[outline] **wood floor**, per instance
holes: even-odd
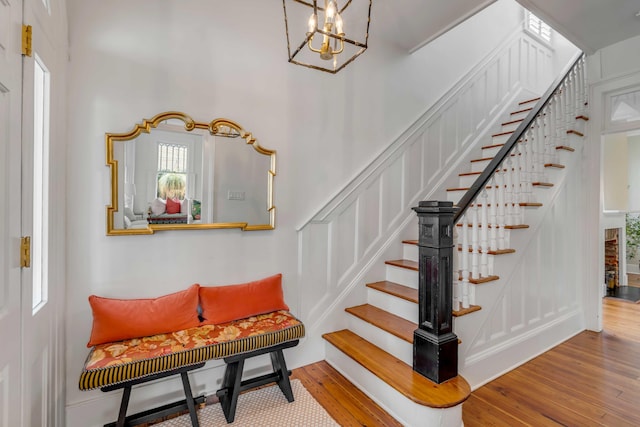
[[[512,426],[640,426],[640,305],[605,298],[603,305],[604,332],[600,333],[586,331],[475,391],[463,406],[464,427]],[[324,361],[293,370],[293,378],[299,378],[309,391],[342,426],[400,426],[396,421]]]

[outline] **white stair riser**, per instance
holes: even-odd
[[[489,164],[491,160],[492,159],[487,159],[487,160],[471,162],[471,172],[482,172]]]
[[[400,284],[417,289],[418,287],[418,272],[413,270],[408,269],[389,265],[386,265],[386,280]]]
[[[449,427],[460,427],[460,421],[462,417],[462,404],[449,408],[432,408],[418,404],[407,398],[362,366],[330,344],[327,344],[326,355],[326,361],[364,392],[393,417],[403,425],[410,427],[428,426]]]
[[[506,135],[492,136],[491,145],[502,144],[506,143],[508,140],[512,135],[513,134],[504,134]]]
[[[403,259],[414,261],[418,262],[418,245],[405,243],[404,245],[403,243]]]
[[[367,302],[372,305],[382,309],[412,322],[417,323],[418,321],[418,306],[417,304],[371,288],[367,288]]]
[[[447,191],[447,201],[451,201],[455,204],[459,203],[458,202],[461,198],[466,192],[466,190],[458,190],[454,191]]]
[[[509,121],[514,120],[524,119],[528,115],[530,111],[524,111],[526,112],[521,112],[517,114],[510,114],[509,117]],[[530,107],[524,107],[521,109],[525,109]]]
[[[459,179],[459,183],[461,188],[467,188],[471,187],[471,186],[480,175],[476,174],[474,175],[468,175],[460,176]]]
[[[512,132],[516,130],[517,128],[521,123],[522,122],[514,122],[516,123],[512,123],[504,125],[501,126],[500,132]],[[514,119],[509,119],[509,121],[516,120]]]
[[[357,317],[350,315],[348,321],[348,329],[368,341],[387,352],[393,355],[412,367],[413,359],[413,345]]]
[[[482,151],[482,158],[491,158],[495,157],[502,147],[502,145],[498,146],[489,148],[483,148]]]

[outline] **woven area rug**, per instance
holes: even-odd
[[[220,404],[209,405],[198,411],[199,422],[201,427],[216,427],[220,426],[245,427],[277,427],[300,426],[327,427],[339,427],[339,425],[309,393],[298,379],[291,381],[295,401],[290,403],[286,399],[277,385],[241,394],[237,406],[235,419],[232,424],[227,424],[223,413]],[[191,427],[189,414],[153,425],[155,427]]]

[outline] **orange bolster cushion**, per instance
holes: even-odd
[[[164,333],[173,332],[199,326],[198,309],[198,283],[185,290],[152,299],[114,299],[101,297],[93,295],[89,296],[89,301],[93,314],[93,324],[90,339],[87,348],[100,344],[134,338],[139,338]]]
[[[285,304],[281,282],[282,274],[277,274],[266,278],[242,284],[199,288],[200,302],[203,320],[202,324],[218,324],[280,310],[289,310],[289,307]]]

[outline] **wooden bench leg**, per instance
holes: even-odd
[[[192,427],[199,427],[199,423],[193,398],[190,384],[187,372],[181,372],[181,376],[185,395],[186,401],[188,407],[192,425]]]
[[[289,372],[288,372],[282,350],[278,350],[271,353],[270,354],[272,365],[274,372],[278,374],[280,378],[277,383],[282,392],[285,396],[289,402],[293,402],[294,398],[289,378]]]
[[[227,364],[224,375],[223,386],[224,393],[219,394],[220,402],[226,419],[228,423],[232,423],[234,421],[237,402],[241,389],[242,375],[245,359],[243,358]]]
[[[116,423],[116,427],[125,427],[126,415],[127,410],[129,401],[130,400],[131,390],[131,385],[124,387],[124,390],[119,411],[118,419]]]
[[[222,387],[215,393],[219,398],[223,412],[228,423],[234,422],[237,403],[239,394],[243,391],[248,390],[271,383],[276,382],[283,393],[289,402],[293,402],[294,398],[289,378],[291,374],[287,369],[282,350],[286,348],[292,347],[298,344],[298,340],[278,344],[280,345],[258,349],[251,352],[228,357],[224,358],[226,366]],[[270,354],[273,371],[272,373],[242,381],[242,375],[245,360],[266,353]]]
[[[196,409],[196,404],[200,404],[205,402],[205,397],[201,396],[194,398],[193,397],[187,372],[205,366],[205,361],[197,364],[179,368],[165,372],[155,374],[121,383],[103,387],[100,389],[104,392],[108,392],[119,389],[124,389],[117,421],[106,424],[103,427],[124,427],[135,426],[148,423],[164,417],[178,413],[188,409],[190,414],[192,426],[199,427]],[[178,374],[180,373],[185,395],[185,400],[168,404],[131,415],[126,416],[128,405],[130,398],[132,386],[148,382]]]

